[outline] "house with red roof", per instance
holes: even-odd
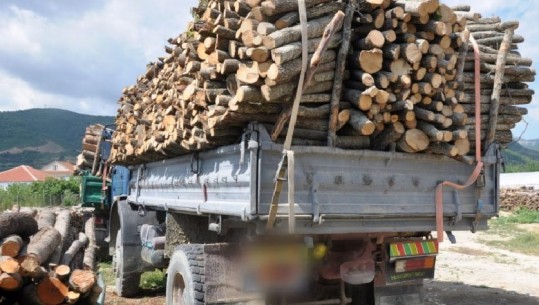
[[[38,181],[44,181],[48,178],[52,176],[45,172],[26,165],[22,165],[2,172],[0,172],[0,188],[6,189],[9,185],[17,183],[23,183],[27,184]]]
[[[75,169],[75,165],[67,161],[54,161],[42,167],[41,170],[50,175],[56,178],[61,179],[66,179],[72,176]]]

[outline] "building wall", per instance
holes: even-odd
[[[48,171],[46,172],[53,171],[62,171],[60,172],[66,171],[70,171],[71,169],[66,167],[65,165],[59,162],[55,161],[46,165],[42,168],[40,169],[43,171]]]

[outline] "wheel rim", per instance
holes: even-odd
[[[185,284],[184,279],[181,273],[177,273],[174,275],[173,284],[173,289],[172,293],[173,299],[173,305],[183,305],[185,304],[184,300],[184,296]]]

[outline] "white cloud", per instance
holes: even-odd
[[[187,22],[192,18],[189,12],[190,7],[196,4],[196,0],[182,1],[172,0],[150,1],[109,0],[80,12],[67,14],[45,14],[49,11],[57,11],[57,8],[43,9],[44,4],[40,4],[39,11],[46,15],[40,15],[28,5],[23,8],[17,0],[0,11],[0,69],[3,70],[1,82],[2,92],[0,110],[14,110],[22,108],[41,107],[45,104],[60,108],[73,109],[75,104],[83,110],[93,111],[88,105],[100,104],[100,109],[112,110],[108,114],[113,115],[116,101],[121,94],[122,88],[135,82],[138,75],[144,71],[147,63],[164,54],[163,46],[168,38],[176,35],[185,29]],[[49,97],[61,97],[55,101]]]
[[[30,11],[21,9],[15,6],[8,7],[13,18],[4,18],[0,19],[0,51],[14,53],[15,52],[23,54],[38,55],[42,49],[40,45],[29,36],[33,29],[40,29],[46,21],[46,20]]]
[[[23,80],[12,76],[0,70],[0,91],[2,94],[0,97],[0,111],[6,111],[27,109],[34,108],[59,108],[81,113],[87,113],[95,115],[114,115],[115,105],[95,98],[75,98],[60,94],[53,94],[41,91],[34,88],[29,84]]]

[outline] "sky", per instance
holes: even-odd
[[[1,0],[0,5],[0,111],[7,111],[34,108],[60,108],[82,113],[98,115],[115,115],[118,100],[124,87],[134,84],[138,76],[145,71],[146,64],[165,54],[164,47],[168,38],[176,36],[185,29],[191,19],[190,8],[197,4],[197,0],[161,0],[157,1],[141,0],[101,0],[83,1],[61,0],[50,1],[36,0]],[[521,53],[539,63],[539,9],[533,0],[502,0],[474,1],[468,0],[474,10],[485,16],[500,16],[504,20],[520,20],[520,26],[516,32],[527,39],[520,47]],[[525,140],[539,138],[539,102],[528,106],[530,112],[526,117],[528,124],[526,131],[522,136]],[[519,124],[514,133],[517,138],[523,133],[526,124]],[[463,0],[441,0],[448,5],[461,4]],[[530,86],[537,91],[539,86],[537,81]]]

